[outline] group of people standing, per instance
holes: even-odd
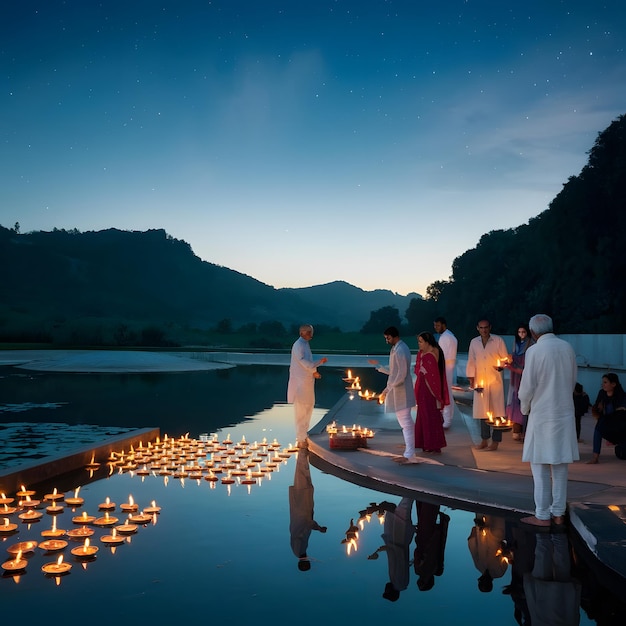
[[[576,356],[570,344],[554,335],[552,319],[543,313],[518,326],[513,348],[510,354],[502,338],[491,334],[491,323],[484,318],[477,324],[478,336],[470,341],[466,373],[473,393],[473,417],[481,420],[481,439],[477,449],[494,452],[502,439],[502,430],[493,427],[486,417],[507,417],[514,423],[513,439],[523,442],[522,461],[529,462],[534,482],[535,515],[523,518],[523,522],[535,526],[561,525],[564,521],[569,463],[579,460],[580,414],[574,403],[577,373]],[[418,447],[426,453],[439,453],[446,446],[445,429],[450,427],[453,406],[451,401],[457,342],[443,318],[437,318],[434,324],[439,336],[439,343],[431,332],[422,332],[417,336],[419,350],[414,367],[415,384],[411,374],[411,353],[396,327],[385,328],[384,338],[391,347],[388,367],[382,366],[375,360],[369,361],[389,377],[383,393],[385,411],[395,413],[403,433],[405,449],[400,462],[411,462]],[[313,326],[305,325],[300,328],[300,338],[293,345],[287,401],[294,403],[298,444],[304,446],[314,402],[313,386],[318,366],[326,362],[325,358],[314,361],[308,343],[313,335]],[[598,462],[603,438],[616,443],[616,455],[626,458],[626,395],[615,373],[603,376],[601,390],[592,409],[596,422],[592,463]],[[505,406],[502,370],[510,369],[511,381]],[[410,414],[417,405],[416,422]]]
[[[438,454],[446,446],[445,431],[452,424],[453,408],[451,401],[451,388],[456,358],[457,340],[447,328],[445,318],[437,318],[435,325],[440,337],[439,344],[431,332],[422,332],[417,337],[419,350],[413,370],[415,374],[415,384],[411,374],[411,354],[407,345],[400,337],[398,329],[392,325],[383,332],[386,341],[391,347],[388,367],[382,366],[375,360],[368,361],[388,377],[387,384],[381,395],[384,400],[386,412],[395,412],[402,429],[405,443],[405,450],[400,461],[408,461],[414,457],[416,449],[421,449],[426,453]],[[411,414],[412,408],[418,406],[415,423]]]

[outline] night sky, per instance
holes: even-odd
[[[22,0],[4,4],[0,21],[0,129],[2,160],[0,171],[0,224],[10,228],[18,221],[22,232],[57,228],[146,230],[158,227],[189,243],[200,258],[237,270],[276,287],[303,287],[342,279],[365,289],[386,288],[404,294],[450,276],[452,260],[477,244],[482,233],[517,226],[545,210],[570,176],[579,174],[599,133],[626,110],[626,2],[620,1],[478,1],[270,0],[164,1]]]

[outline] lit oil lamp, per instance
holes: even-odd
[[[228,470],[227,475],[221,478],[221,483],[229,485],[235,483],[235,479],[231,477],[231,470]]]
[[[64,494],[58,492],[56,487],[55,486],[52,493],[46,494],[44,496],[43,500],[45,501],[49,501],[54,502],[64,500]]]
[[[354,378],[350,369],[348,369],[345,377],[341,379],[345,382],[353,382],[354,380]]]
[[[95,516],[87,515],[89,514],[85,511],[80,515],[72,518],[72,522],[75,524],[91,524],[96,520]]]
[[[474,388],[474,391],[480,393],[482,393],[484,390],[484,381],[485,380],[481,379],[479,385]]]
[[[50,539],[39,543],[38,547],[43,550],[49,552],[55,552],[63,549],[68,546],[68,541],[57,539]]]
[[[43,515],[42,513],[33,509],[30,509],[18,515],[18,516],[22,521],[27,522],[32,522],[40,519]]]
[[[124,523],[115,527],[115,529],[119,534],[126,535],[133,534],[137,532],[138,528],[137,524],[131,523],[130,519],[126,519]]]
[[[244,478],[241,479],[241,484],[245,485],[249,485],[256,484],[257,480],[252,475],[251,469],[250,471],[249,469]]]
[[[129,495],[128,503],[124,503],[120,505],[120,509],[124,512],[134,512],[138,510],[138,506],[134,501],[132,495]]]
[[[46,508],[46,511],[48,514],[55,515],[59,514],[63,512],[65,508],[64,506],[53,500]]]
[[[35,494],[35,490],[29,490],[23,485],[21,485],[21,489],[15,493],[18,498],[26,498],[27,496],[31,496]]]
[[[41,504],[41,501],[32,499],[30,495],[26,495],[25,499],[19,501],[19,506],[20,506],[25,509],[34,508],[35,508]]]
[[[90,545],[89,538],[85,538],[85,540],[82,546],[76,547],[71,549],[71,554],[79,558],[93,558],[100,548]]]
[[[7,497],[4,493],[0,493],[0,506],[4,505],[8,505],[14,502],[14,498],[10,497]]]
[[[73,529],[67,532],[67,536],[72,539],[77,539],[81,540],[94,534],[94,530],[86,526],[82,526],[79,528]]]
[[[15,571],[19,571],[25,569],[28,563],[27,560],[22,558],[22,552],[20,549],[15,555],[15,557],[1,564],[2,569],[8,572]]]
[[[114,525],[118,522],[118,518],[110,515],[109,511],[105,511],[105,515],[94,520],[93,524],[96,526],[105,527]]]
[[[126,540],[125,537],[118,534],[115,528],[112,531],[111,535],[105,535],[100,538],[100,541],[110,546],[115,546],[123,544]]]
[[[130,520],[130,522],[137,524],[145,524],[149,523],[152,519],[152,515],[148,514],[145,509],[140,513],[130,515],[127,521]]]
[[[80,506],[84,503],[84,499],[83,498],[78,496],[79,490],[80,492],[80,487],[79,487],[75,489],[73,497],[65,498],[65,501],[68,506],[75,507]]]
[[[9,515],[15,513],[17,509],[16,507],[11,507],[7,505],[9,504],[2,504],[0,510],[0,515]]]
[[[104,511],[109,511],[114,510],[116,505],[113,501],[112,503],[110,499],[107,495],[105,502],[101,503],[98,505],[98,509]]]
[[[214,482],[218,481],[218,477],[215,475],[215,471],[213,469],[209,469],[209,471],[207,474],[204,478],[205,480],[210,482]]]
[[[41,532],[41,537],[59,537],[65,535],[67,531],[57,528],[57,518],[55,515],[52,519],[52,525],[50,529],[47,529]]]
[[[67,573],[72,569],[72,565],[63,561],[63,555],[61,554],[56,561],[44,564],[42,567],[42,571],[47,575],[54,576],[59,576]]]

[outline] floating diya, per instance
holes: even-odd
[[[18,517],[25,522],[30,522],[35,521],[40,519],[43,515],[42,513],[33,509],[28,510],[19,514]]]
[[[83,545],[71,549],[71,554],[78,558],[93,558],[100,548],[90,545],[89,538],[85,538]]]
[[[26,498],[27,496],[31,496],[35,494],[35,490],[29,490],[23,485],[21,485],[21,489],[15,493],[20,498]]]
[[[0,510],[0,515],[9,515],[15,512],[16,512],[17,508],[15,507],[9,507],[8,504],[4,504]]]
[[[236,482],[234,478],[231,477],[231,471],[229,470],[226,476],[222,477],[221,479],[221,483],[230,485]]]
[[[95,517],[95,516],[88,515],[86,511],[85,511],[80,515],[72,518],[72,522],[75,524],[90,524],[94,522],[96,518]]]
[[[105,515],[94,520],[93,524],[101,527],[112,526],[118,523],[118,518],[110,515],[108,511],[105,511]]]
[[[114,528],[111,535],[105,535],[100,538],[100,541],[108,545],[115,546],[120,545],[126,541],[125,537],[118,534],[115,528]]]
[[[119,534],[126,535],[134,534],[138,529],[137,524],[131,523],[129,519],[126,519],[124,524],[119,525],[114,528]]]
[[[56,487],[55,486],[52,493],[46,494],[44,496],[43,500],[46,501],[50,501],[54,502],[62,500],[64,500],[64,494],[58,492]]]
[[[57,529],[57,520],[56,516],[52,518],[52,524],[51,528],[41,532],[42,537],[59,537],[65,535],[66,531],[61,529]]]
[[[72,569],[72,565],[63,561],[63,555],[61,554],[56,561],[44,564],[41,571],[48,575],[53,576],[57,576],[62,575],[67,573]]]
[[[144,510],[140,513],[130,515],[128,519],[132,522],[138,524],[146,524],[153,520],[153,516],[149,514]]]
[[[38,546],[41,549],[48,552],[53,552],[58,551],[64,549],[68,545],[68,541],[57,539],[50,539],[39,543]]]
[[[28,560],[22,558],[22,551],[19,549],[14,558],[4,562],[1,566],[5,571],[19,571],[25,569],[28,563]]]
[[[64,506],[60,504],[56,501],[53,501],[52,504],[48,505],[46,508],[46,512],[49,514],[55,515],[63,512],[65,508]]]
[[[16,554],[19,552],[23,554],[29,553],[34,551],[38,544],[38,541],[29,540],[27,541],[22,541],[7,547],[7,551],[10,554]]]
[[[138,510],[138,506],[134,501],[132,495],[129,495],[129,499],[127,503],[124,503],[120,505],[121,510],[124,512],[134,512]]]
[[[218,481],[218,477],[214,474],[216,473],[211,469],[210,468],[208,473],[204,478],[205,480],[210,482],[214,482]]]
[[[83,539],[90,536],[94,534],[94,530],[86,526],[82,526],[79,528],[73,529],[67,532],[67,536],[73,539]]]
[[[25,509],[34,508],[35,508],[41,504],[41,500],[37,500],[31,499],[30,495],[27,495],[24,500],[20,500],[18,505]]]
[[[79,490],[80,492],[80,487],[79,487],[75,489],[73,497],[65,498],[65,500],[66,504],[73,507],[77,506],[81,506],[84,502],[83,498],[78,496]]]
[[[241,479],[241,484],[247,485],[256,484],[257,480],[252,475],[252,473],[249,469],[248,471],[244,478]]]
[[[10,497],[7,497],[4,493],[0,493],[0,506],[4,505],[5,506],[10,504],[14,502],[14,498]]]
[[[107,496],[105,500],[105,502],[99,504],[98,507],[99,510],[108,511],[114,510],[116,506],[116,504],[112,502],[111,501],[109,497]]]

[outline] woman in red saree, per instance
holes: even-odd
[[[445,361],[443,353],[431,332],[421,332],[417,338],[419,350],[415,367],[416,380],[415,387],[415,393],[417,404],[417,413],[415,425],[415,446],[422,449],[426,453],[440,453],[442,448],[447,445],[443,426],[442,408],[450,403],[445,368]]]

